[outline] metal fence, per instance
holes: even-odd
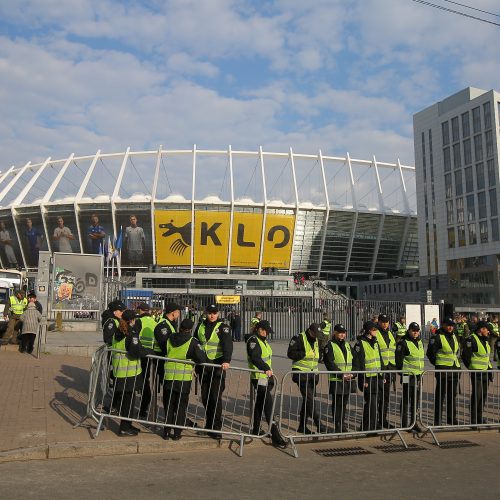
[[[113,358],[121,357],[125,363],[123,370],[130,372],[136,367],[125,352],[106,348],[107,357],[102,355],[98,361],[98,371],[89,389],[94,392],[89,396],[90,414],[98,423],[95,438],[100,434],[105,418],[120,422],[119,432],[130,432],[132,422],[160,429],[164,439],[180,439],[182,430],[207,435],[218,439],[224,436],[238,439],[240,443],[239,454],[243,453],[245,438],[263,439],[271,435],[278,383],[274,376],[267,379],[264,391],[258,390],[255,400],[257,385],[250,382],[250,375],[258,371],[244,368],[231,367],[223,371],[220,365],[206,364],[195,365],[189,361],[182,361],[156,356],[149,356],[141,361],[140,374],[119,378],[113,377]],[[165,371],[169,362],[174,364],[172,369],[182,380],[170,381],[165,379]],[[267,430],[261,430],[267,419]]]

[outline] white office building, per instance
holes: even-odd
[[[475,88],[467,88],[414,114],[414,134],[419,244],[420,289],[424,296],[426,290],[432,290],[433,300],[444,300],[456,306],[469,306],[481,309],[496,310],[500,305],[499,263],[500,255],[499,211],[498,205],[499,169],[499,130],[500,94],[493,90],[487,91]]]

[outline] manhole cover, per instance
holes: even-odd
[[[455,441],[441,441],[440,443],[440,447],[444,449],[464,448],[469,447],[473,447],[480,446],[479,444],[465,440],[457,440]]]
[[[395,453],[402,452],[419,451],[425,450],[429,449],[415,444],[409,444],[407,448],[402,445],[393,445],[389,444],[385,445],[374,446],[374,448],[385,453]]]
[[[321,456],[326,457],[339,457],[346,456],[363,455],[372,454],[372,452],[363,448],[359,447],[353,447],[349,448],[323,449],[318,449],[312,450]]]

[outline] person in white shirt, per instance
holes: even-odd
[[[62,217],[58,217],[57,222],[58,226],[54,230],[53,237],[55,241],[58,241],[58,251],[61,252],[72,253],[73,251],[70,240],[75,240],[75,236],[71,232],[70,228],[64,226],[64,221]]]

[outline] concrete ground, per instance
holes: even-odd
[[[379,500],[390,498],[417,499],[434,498],[455,500],[469,498],[499,498],[500,486],[492,468],[497,463],[500,449],[498,433],[491,431],[478,433],[454,434],[447,440],[468,440],[467,448],[438,449],[427,441],[417,443],[422,449],[409,452],[383,452],[379,447],[386,444],[375,438],[341,442],[334,446],[330,443],[312,443],[300,445],[300,459],[292,458],[288,453],[275,450],[268,446],[248,448],[243,457],[239,459],[230,449],[199,450],[195,453],[156,454],[35,461],[28,465],[18,462],[0,464],[1,497],[12,499],[60,499],[70,497],[74,499],[100,498],[113,499],[149,498],[218,499],[223,498],[264,499],[312,498],[316,499],[349,498]],[[342,450],[358,446],[364,454],[352,455],[346,454],[332,457],[319,455],[315,450]]]

